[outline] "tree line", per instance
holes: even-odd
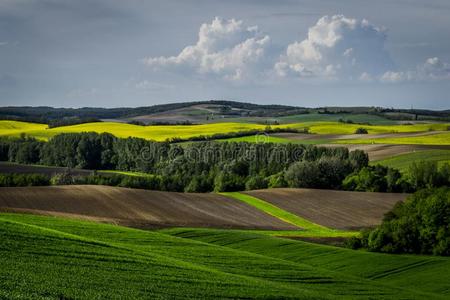
[[[427,187],[448,185],[450,180],[450,168],[447,164],[438,169],[435,163],[412,164],[413,170],[405,175],[394,169],[381,166],[369,166],[367,153],[359,150],[350,152],[345,148],[332,148],[318,147],[314,145],[207,141],[202,142],[173,144],[168,142],[155,142],[137,138],[119,138],[107,133],[64,133],[54,137],[47,142],[25,137],[18,139],[4,139],[0,141],[0,160],[26,164],[39,164],[51,166],[97,170],[116,170],[141,172],[154,175],[157,182],[150,185],[160,190],[193,192],[232,191],[284,187],[337,189],[361,191],[394,192],[410,192]],[[106,180],[99,177],[99,181]]]
[[[346,176],[368,165],[367,155],[361,151],[350,152],[345,148],[330,148],[290,144],[217,142],[211,141],[181,144],[173,144],[166,142],[155,142],[137,138],[117,138],[107,133],[66,133],[55,136],[47,142],[25,137],[18,139],[4,139],[0,141],[0,160],[26,164],[40,164],[44,165],[97,170],[115,170],[145,172],[159,177],[163,183],[158,189],[194,192],[225,191],[296,185],[298,162],[315,165],[319,181],[313,185],[325,188],[339,188],[342,181]]]

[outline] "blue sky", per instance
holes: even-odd
[[[0,105],[45,105],[63,107],[102,106],[106,107],[141,106],[173,102],[219,99],[304,106],[380,106],[414,108],[450,109],[450,1],[358,1],[230,0],[130,1],[106,0],[0,0]]]

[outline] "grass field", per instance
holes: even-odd
[[[337,143],[344,144],[348,143],[349,144],[408,144],[431,145],[450,145],[450,132],[445,132],[441,133],[438,133],[430,135],[419,136],[403,137],[398,137],[392,138],[388,137],[384,138],[375,138],[359,139],[355,139],[341,140],[335,142]]]
[[[409,167],[413,162],[424,161],[432,161],[437,162],[439,167],[445,163],[450,163],[450,150],[427,150],[425,151],[420,151],[399,155],[389,158],[372,162],[372,164],[379,164],[390,167],[398,169],[403,172],[407,171]]]
[[[11,299],[92,299],[229,298],[273,298],[320,299],[351,298],[356,299],[417,299],[422,298],[443,299],[448,295],[450,282],[448,273],[449,259],[439,258],[384,255],[342,249],[271,237],[259,234],[228,230],[173,229],[159,232],[139,230],[97,223],[66,220],[59,218],[25,215],[0,214],[0,235],[2,239],[0,250],[0,298]]]
[[[225,133],[258,129],[262,130],[267,126],[263,125],[246,123],[216,123],[197,125],[179,125],[141,126],[121,123],[107,122],[88,123],[76,125],[53,128],[49,129],[46,125],[14,121],[0,121],[0,136],[18,137],[22,133],[39,139],[46,140],[53,136],[61,133],[82,132],[108,132],[118,137],[125,138],[130,136],[159,141],[164,141],[170,138],[186,138],[203,135],[210,136],[217,133]],[[281,127],[287,127],[297,129],[309,128],[311,133],[324,134],[353,134],[357,128],[362,127],[366,128],[369,133],[392,133],[434,131],[441,130],[447,130],[450,125],[446,123],[403,125],[367,125],[347,124],[336,122],[305,122],[301,123],[295,123],[286,125],[272,126],[272,128]],[[449,142],[450,133],[443,133],[440,142]],[[439,135],[428,137],[431,139],[437,139]],[[369,142],[369,140],[360,140],[364,142]]]
[[[305,122],[303,123],[295,123],[287,125],[292,128],[296,128],[301,129],[308,127],[311,133],[322,134],[352,134],[359,128],[366,128],[369,134],[396,133],[418,132],[435,131],[447,131],[450,124],[446,123],[412,124],[414,125],[369,125],[349,124],[337,122]]]
[[[254,233],[207,229],[199,229],[189,230],[181,229],[164,230],[164,232],[177,236],[235,249],[272,257],[279,259],[310,265],[314,267],[335,270],[344,276],[349,275],[354,277],[368,279],[372,281],[395,286],[412,291],[416,290],[439,294],[447,298],[450,293],[450,275],[447,271],[450,267],[450,258],[404,255],[394,255],[365,252],[301,242],[295,240],[277,239]],[[431,298],[437,297],[430,294]]]

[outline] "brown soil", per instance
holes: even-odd
[[[140,228],[181,226],[192,227],[241,228],[246,229],[299,229],[295,227],[239,201],[215,194],[180,193],[143,190],[102,186],[77,186],[23,187],[0,188],[0,211],[31,213],[69,217],[113,223]]]
[[[308,220],[327,227],[339,229],[356,229],[374,226],[380,224],[385,213],[392,209],[396,202],[405,200],[407,194],[381,193],[359,192],[336,191],[332,190],[308,189],[297,189],[282,188],[278,189],[274,189],[250,191],[245,193],[261,199]]]
[[[437,149],[450,150],[450,146],[446,145],[404,145],[382,144],[323,144],[317,146],[332,147],[345,147],[352,151],[357,149],[365,151],[369,156],[370,161],[382,160],[397,155],[419,151]]]
[[[80,169],[70,169],[63,167],[42,166],[32,165],[19,164],[7,162],[0,162],[0,173],[18,173],[25,174],[36,173],[43,174],[51,176],[56,174],[68,172],[72,175],[90,175],[94,172],[92,170]]]

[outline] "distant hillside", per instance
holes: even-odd
[[[56,108],[44,106],[35,107],[29,106],[16,107],[12,106],[0,107],[0,119],[7,119],[49,124],[56,123],[55,126],[59,126],[69,124],[84,123],[84,120],[110,120],[150,124],[183,123],[201,123],[216,122],[222,119],[238,118],[247,121],[263,122],[271,118],[275,118],[298,115],[314,114],[327,115],[347,115],[362,114],[379,116],[386,120],[418,121],[422,120],[445,121],[450,121],[450,110],[438,111],[418,109],[399,109],[375,107],[330,107],[308,108],[298,106],[276,105],[263,105],[251,103],[221,100],[210,100],[208,101],[182,102],[132,108],[131,107],[113,108],[90,107],[76,108]]]

